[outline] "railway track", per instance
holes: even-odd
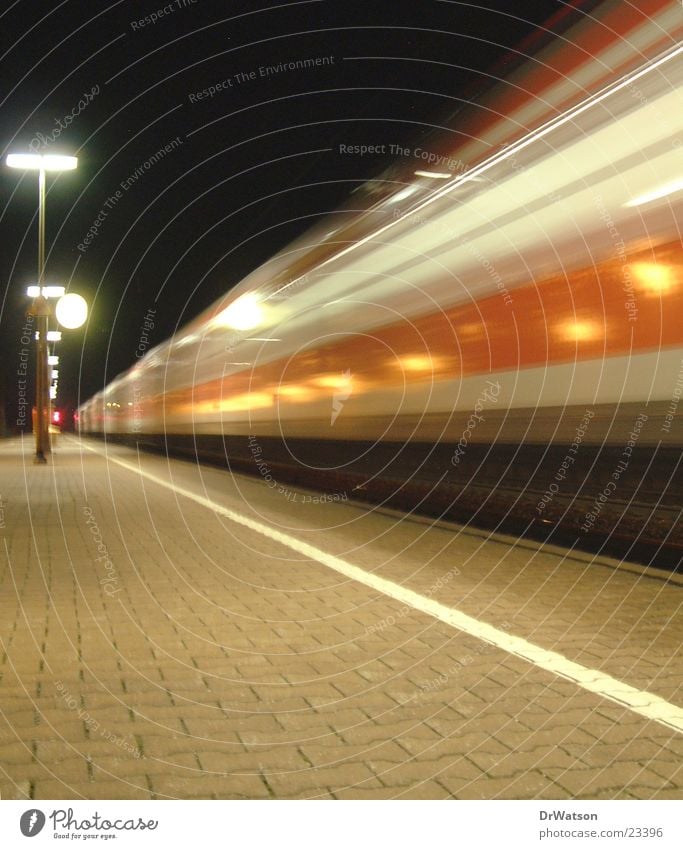
[[[447,445],[410,444],[400,447],[389,444],[287,442],[265,437],[259,441],[258,464],[245,437],[199,439],[177,436],[137,438],[123,435],[111,439],[264,478],[264,485],[283,489],[294,486],[479,528],[505,533],[675,571],[683,571],[683,477],[679,468],[680,453],[670,448],[645,447],[637,451],[618,485],[599,501],[608,486],[615,459],[613,449],[587,446],[580,461],[549,500],[543,501],[564,449],[544,446],[472,446],[456,475],[448,464],[454,447]]]

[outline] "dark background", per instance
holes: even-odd
[[[440,126],[455,129],[464,108],[549,37],[539,25],[575,5],[574,20],[596,4],[533,0],[467,3],[424,0],[383,2],[336,0],[278,3],[196,0],[99,3],[69,1],[59,4],[21,0],[10,5],[0,20],[4,55],[0,225],[2,237],[0,323],[0,429],[4,405],[8,431],[13,431],[19,352],[27,285],[37,280],[37,172],[23,173],[3,165],[7,152],[26,152],[38,133],[53,141],[37,151],[77,154],[79,169],[48,178],[46,282],[64,285],[86,297],[92,310],[86,329],[67,331],[57,349],[60,359],[59,405],[67,414],[133,362],[146,311],[156,309],[150,345],[160,343],[318,219],[338,207],[360,184],[391,166],[391,155],[340,155],[339,144],[420,145]],[[176,138],[181,143],[141,175],[108,210],[104,204],[139,167]],[[259,67],[315,57],[333,57],[333,64],[260,76]],[[74,112],[84,95],[97,85],[100,93],[56,137],[57,121]],[[189,95],[232,77],[233,86],[192,104]],[[77,249],[102,209],[108,213],[87,251]],[[174,10],[135,29],[132,24],[165,7]],[[255,71],[256,79],[238,83],[235,74]]]

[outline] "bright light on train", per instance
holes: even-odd
[[[394,203],[405,199],[413,194],[417,191],[417,186],[408,186],[400,191],[389,199],[389,203]]]
[[[564,337],[572,341],[586,341],[598,338],[601,332],[598,323],[587,321],[571,321],[562,325],[562,332]]]
[[[674,287],[674,281],[673,270],[671,266],[657,264],[655,263],[633,263],[632,270],[638,279],[641,289],[651,294],[662,294],[667,293]]]
[[[683,177],[659,187],[635,198],[623,205],[626,207],[636,207],[667,196],[676,192],[683,190]]]
[[[323,387],[337,389],[346,389],[351,387],[352,383],[352,378],[350,374],[343,372],[339,374],[322,375],[315,378],[312,382],[317,385]]]
[[[248,331],[260,326],[264,323],[264,312],[260,302],[260,298],[255,293],[247,293],[239,297],[213,319],[214,325],[240,331]]]
[[[401,368],[410,371],[429,371],[433,370],[436,364],[435,359],[428,355],[411,355],[407,356],[399,357],[398,363]]]
[[[197,404],[192,411],[196,414],[203,414],[215,412],[244,412],[267,408],[273,405],[273,396],[268,392],[253,392],[249,393],[245,393],[228,398],[219,399],[215,401],[210,401]]]
[[[284,385],[278,387],[276,391],[279,396],[295,401],[302,401],[309,400],[315,397],[315,392],[310,388],[298,385]]]
[[[437,179],[448,179],[452,176],[450,173],[436,172],[431,172],[422,170],[418,170],[413,173],[417,176],[432,178]]]

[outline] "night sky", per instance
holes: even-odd
[[[470,104],[545,37],[538,27],[567,5],[557,0],[529,0],[470,3],[331,0],[279,3],[198,0],[94,2],[20,0],[9,4],[0,21],[3,41],[1,206],[3,299],[0,308],[0,353],[8,429],[12,429],[26,286],[37,279],[37,173],[15,171],[3,165],[6,153],[30,151],[76,154],[79,169],[48,178],[46,282],[64,285],[86,297],[92,310],[87,329],[67,332],[60,346],[60,407],[75,407],[132,364],[146,313],[156,309],[151,343],[161,342],[231,288],[251,270],[350,197],[351,192],[371,177],[392,175],[390,145],[427,146],[437,127],[458,131]],[[340,145],[383,145],[385,151],[362,156],[340,152]],[[281,65],[308,59],[309,67],[290,70]],[[596,4],[583,3],[578,17]]]

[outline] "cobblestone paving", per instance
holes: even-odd
[[[344,577],[92,453],[65,436],[47,467],[32,466],[30,442],[0,441],[0,709],[0,790],[3,799],[210,798],[459,798],[464,799],[683,798],[683,736]],[[144,468],[448,605],[680,705],[683,680],[681,585],[555,554],[398,518],[350,503],[316,504],[286,497],[258,481],[151,456],[142,458]],[[112,455],[137,464],[134,452],[110,446]]]

